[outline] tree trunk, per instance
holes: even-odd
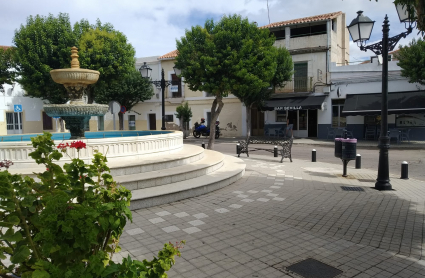
[[[119,130],[124,130],[124,114],[120,112],[118,113],[119,119]]]
[[[248,142],[250,138],[251,134],[251,111],[253,104],[248,104],[250,105],[246,105],[246,122],[247,130],[246,141]]]
[[[210,125],[210,135],[207,149],[213,150],[214,148],[215,134],[215,122],[216,122],[221,111],[224,105],[224,103],[222,101],[222,97],[220,96],[221,97],[216,97],[213,102],[211,110],[211,115],[212,117]]]
[[[93,86],[89,86],[86,90],[87,102],[87,104],[93,104],[94,100],[94,90]]]
[[[62,117],[59,119],[60,127],[60,132],[65,132],[64,121]]]
[[[183,133],[183,139],[186,139],[187,138],[184,125],[184,118],[182,117],[179,119],[180,123],[180,129]]]

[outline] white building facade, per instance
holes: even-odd
[[[326,14],[297,19],[274,23],[261,27],[269,29],[277,38],[275,47],[286,47],[290,52],[294,65],[294,73],[292,81],[288,82],[283,88],[279,88],[270,100],[266,102],[266,106],[269,111],[264,112],[264,130],[266,134],[271,130],[281,130],[285,128],[287,118],[293,125],[293,136],[298,137],[307,137],[320,138],[322,131],[321,120],[327,112],[326,100],[330,89],[330,66],[332,62],[342,66],[349,62],[349,36],[345,24],[345,14],[341,12],[335,12]]]
[[[330,93],[326,99],[328,109],[319,114],[319,138],[326,138],[328,128],[345,128],[353,133],[353,138],[363,139],[369,137],[366,139],[378,138],[380,127],[382,80],[382,64],[376,59],[371,59],[371,63],[346,66],[338,66],[334,63],[331,63],[330,72],[332,84]],[[425,87],[417,83],[409,83],[407,78],[401,77],[401,68],[397,65],[397,61],[388,61],[388,100],[389,108],[388,125],[389,129],[399,129],[410,130],[409,134],[410,140],[425,140]],[[367,128],[371,130],[376,130],[375,137],[365,133]]]

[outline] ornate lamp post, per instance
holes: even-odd
[[[380,190],[391,190],[392,188],[389,177],[389,164],[388,151],[390,147],[390,138],[388,135],[388,52],[394,49],[394,48],[400,39],[405,37],[412,32],[412,26],[413,8],[406,5],[399,5],[396,6],[400,21],[405,24],[407,31],[390,38],[388,37],[389,29],[388,18],[386,15],[383,26],[383,38],[381,42],[366,46],[366,42],[370,37],[374,23],[371,19],[363,15],[363,11],[358,11],[358,16],[347,27],[354,43],[355,41],[362,51],[370,50],[377,55],[382,55],[383,60],[382,69],[382,89],[381,124],[381,129],[378,147],[380,149],[379,156],[378,174],[377,181],[375,184],[375,189]]]
[[[161,88],[162,112],[162,125],[161,130],[166,130],[165,123],[165,98],[164,96],[165,92],[165,88],[171,85],[172,85],[172,81],[165,80],[164,77],[164,69],[162,69],[161,74],[161,80],[157,81],[153,81],[149,79],[151,79],[151,74],[152,70],[144,61],[144,63],[139,69],[140,74],[141,73],[142,77],[147,79],[158,88]],[[173,67],[175,73],[178,77],[181,73],[181,70],[175,67]]]

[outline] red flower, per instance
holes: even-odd
[[[69,143],[63,144],[65,143],[61,143],[57,146],[58,147],[56,148],[61,150],[61,152],[66,152],[66,148],[70,146]]]
[[[85,143],[81,141],[75,141],[71,143],[70,147],[72,148],[76,148],[78,151],[83,148],[86,148],[86,143]]]

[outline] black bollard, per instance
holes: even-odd
[[[205,143],[203,141],[201,146],[203,146],[201,147],[205,149]]]
[[[356,156],[355,168],[357,169],[361,169],[361,156],[362,155],[358,154]]]
[[[312,162],[316,162],[316,151],[314,148],[312,151]]]
[[[278,157],[278,147],[276,146],[274,146],[274,157]]]
[[[401,178],[399,179],[409,179],[408,176],[408,162],[404,161],[403,161],[401,165]]]
[[[237,143],[236,146],[236,154],[238,154],[239,156],[240,152],[240,143]]]

